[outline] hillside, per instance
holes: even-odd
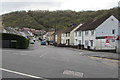
[[[31,28],[40,29],[48,30],[52,28],[61,29],[65,28],[73,24],[79,25],[78,24],[86,22],[86,21],[96,19],[108,13],[115,15],[117,17],[118,12],[118,8],[114,8],[112,9],[106,10],[90,11],[85,11],[77,12],[69,10],[59,11],[61,10],[55,11],[47,11],[43,10],[31,11],[25,12],[27,11],[19,11],[13,12],[6,14],[2,15],[3,23],[3,24],[6,28],[6,26],[18,27],[22,28],[23,27],[27,27]]]

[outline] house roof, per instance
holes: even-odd
[[[12,33],[21,34],[19,32],[10,27],[4,27],[4,29],[10,33]]]
[[[58,30],[54,33],[56,34],[59,34],[63,32],[64,32],[63,28],[62,30]]]
[[[93,21],[88,21],[84,23],[76,30],[74,31],[77,31],[85,29],[85,27],[91,23]]]
[[[97,20],[89,21],[85,23],[80,27],[75,31],[84,30],[82,31],[89,30],[93,30],[99,26],[101,24],[112,15],[108,14],[106,15],[105,15],[98,19]]]
[[[69,27],[64,30],[63,33],[68,33],[72,31],[72,30],[78,26],[75,25],[73,25]]]

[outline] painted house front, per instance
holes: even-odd
[[[85,46],[83,47],[87,49],[100,50],[115,50],[117,45],[115,38],[116,35],[117,37],[118,33],[118,22],[117,18],[112,15],[106,15],[98,19],[86,24],[86,25],[81,26],[78,31],[75,32],[77,33],[81,31],[82,36],[78,38],[76,36],[76,39],[78,42],[76,42],[76,46],[77,45],[79,44],[77,43],[82,42],[81,44]],[[78,40],[82,40],[80,41]]]
[[[73,29],[70,33],[70,45],[74,45],[75,40],[74,42],[75,38],[74,32],[83,24],[79,24],[78,26]]]
[[[79,26],[76,27],[76,25],[73,25],[69,27],[62,33],[61,40],[62,45],[63,44],[70,45],[74,45],[74,32]]]

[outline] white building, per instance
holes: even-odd
[[[97,50],[115,50],[117,45],[115,38],[116,35],[117,37],[118,33],[118,19],[112,15],[106,15],[98,19],[84,24],[79,28],[75,31],[74,36],[75,34],[75,43],[74,41],[75,45],[76,45],[80,44],[84,46],[84,48],[87,48]]]
[[[70,45],[74,45],[74,37],[75,39],[74,35],[74,31],[79,28],[79,27],[81,24],[77,26],[76,25],[72,25],[72,26],[67,28],[62,34],[61,39],[61,43],[63,44]]]

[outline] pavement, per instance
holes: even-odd
[[[67,48],[73,50],[81,52],[79,54],[83,55],[81,56],[86,56],[99,58],[108,59],[115,60],[119,60],[120,54],[114,52],[100,51],[94,51],[84,50],[72,48]]]

